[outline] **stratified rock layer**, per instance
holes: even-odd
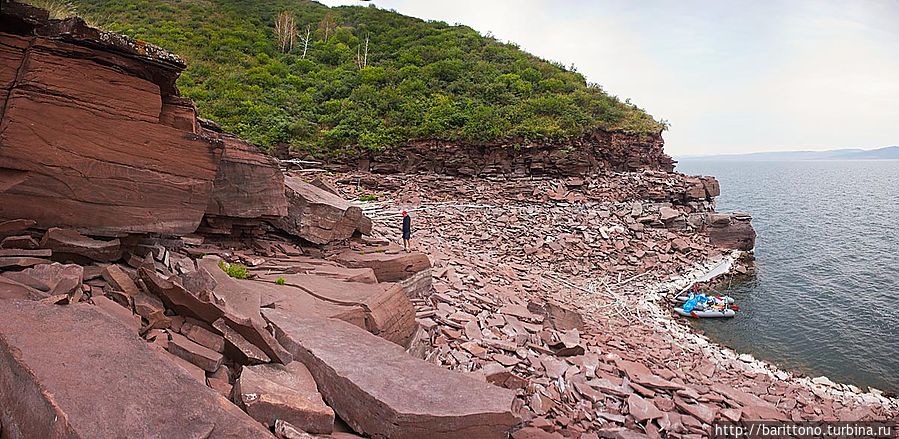
[[[276,159],[262,153],[257,147],[231,135],[208,131],[204,132],[209,136],[218,138],[223,142],[224,150],[209,203],[205,214],[214,216],[257,219],[281,217],[287,215],[287,201],[284,191],[284,178]]]
[[[640,135],[596,130],[563,142],[526,145],[515,147],[507,143],[476,145],[436,140],[425,140],[410,142],[401,147],[366,153],[352,159],[343,160],[344,167],[377,173],[434,173],[465,176],[509,175],[520,176],[579,176],[616,171],[630,171],[648,169],[672,171],[674,162],[663,150],[664,142],[660,134]]]
[[[746,251],[753,250],[755,245],[756,233],[751,224],[751,215],[744,213],[735,213],[731,214],[709,214],[709,224],[708,228],[710,243],[721,248],[742,250]]]
[[[263,310],[264,315],[272,324],[281,343],[308,367],[326,401],[355,431],[369,436],[397,438],[505,437],[518,419],[510,412],[514,393],[409,356],[398,346],[342,321],[330,319],[296,317],[278,310]]]
[[[30,34],[0,33],[0,91],[0,213],[0,219],[28,218],[36,221],[39,228],[70,227],[96,234],[114,234],[124,232],[191,233],[197,228],[208,203],[222,149],[209,139],[199,137],[193,132],[167,125],[167,112],[175,108],[162,104],[174,90],[169,83],[184,65],[126,51],[109,40],[94,41],[88,37],[99,32],[85,27],[79,19],[62,22],[38,22]],[[0,15],[0,24],[19,19]],[[17,4],[4,5],[4,12],[22,7]]]
[[[157,437],[265,438],[271,436],[265,428],[209,388],[195,381],[190,375],[151,350],[143,340],[107,315],[85,304],[63,306],[47,305],[36,302],[0,301],[0,394],[0,419],[4,438],[87,438],[110,437],[146,438]]]

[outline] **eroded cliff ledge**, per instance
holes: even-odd
[[[481,144],[473,144],[431,139],[415,141],[401,146],[380,151],[362,151],[332,162],[339,169],[387,174],[394,173],[436,173],[457,176],[501,176],[524,177],[531,176],[554,177],[582,176],[613,172],[637,171],[647,169],[671,172],[675,163],[663,150],[664,142],[660,134],[632,134],[620,132],[609,132],[597,129],[577,138],[562,142],[525,142],[509,141]]]

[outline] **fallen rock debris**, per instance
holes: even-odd
[[[714,177],[691,177],[672,172],[659,136],[628,145],[626,136],[593,139],[614,154],[614,164],[594,154],[584,163],[535,147],[542,159],[530,162],[505,150],[495,164],[461,157],[446,161],[445,174],[402,174],[386,153],[367,169],[393,174],[282,172],[277,161],[198,116],[192,102],[177,95],[175,80],[185,65],[179,58],[144,42],[90,28],[79,19],[51,20],[45,10],[8,1],[0,12],[0,59],[20,69],[0,69],[3,132],[0,136],[0,423],[4,437],[196,436],[201,437],[459,437],[702,437],[714,420],[862,420],[896,418],[899,406],[887,393],[799,376],[713,345],[662,310],[665,296],[700,280],[710,261],[729,260],[729,276],[750,275],[755,236],[748,213],[716,214],[713,200],[721,192]],[[398,244],[399,210],[412,212],[415,251],[406,254]],[[381,198],[377,202],[351,202],[364,194]]]

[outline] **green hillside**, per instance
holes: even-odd
[[[189,67],[177,82],[182,94],[194,99],[202,116],[215,120],[226,129],[267,147],[283,141],[295,148],[319,152],[335,151],[354,146],[377,149],[397,145],[411,139],[434,138],[472,142],[507,140],[513,143],[570,137],[595,127],[633,132],[658,132],[663,126],[643,111],[604,92],[598,85],[588,85],[582,75],[462,26],[452,26],[442,22],[428,22],[373,7],[358,6],[330,8],[311,1],[189,0],[78,0],[73,3],[79,14],[104,28],[157,44],[186,58]],[[275,32],[276,18],[285,10],[294,21],[297,35],[292,47],[282,51]],[[306,28],[310,29],[310,41],[303,57]],[[365,59],[366,38],[368,42],[367,63]]]

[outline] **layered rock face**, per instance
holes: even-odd
[[[735,213],[731,214],[710,214],[708,230],[711,244],[724,248],[743,250],[752,250],[755,245],[756,233],[751,224],[751,215],[744,213]]]
[[[189,233],[195,230],[208,204],[222,151],[221,144],[197,134],[193,106],[178,105],[174,81],[184,65],[179,59],[142,43],[89,28],[78,18],[60,22],[47,20],[45,12],[17,3],[3,3],[0,38],[0,109],[0,219],[30,218],[40,227],[65,226],[89,231],[93,234],[114,234],[132,232]]]
[[[286,186],[278,161],[241,139],[221,131],[214,123],[199,120],[193,102],[179,96],[174,82],[186,65],[177,57],[144,42],[90,28],[81,19],[50,20],[46,12],[21,3],[4,3],[0,22],[0,220],[29,218],[37,228],[65,227],[95,236],[120,236],[130,233],[188,234],[197,231],[225,235],[257,232],[264,221],[282,225],[286,232],[317,244],[349,238],[354,232],[369,233],[372,226],[356,207],[328,192],[300,181]]]
[[[279,168],[278,161],[271,157],[260,153],[259,149],[237,137],[208,129],[209,125],[204,124],[203,133],[222,142],[224,150],[206,211],[206,216],[251,219],[276,219],[288,214],[288,205],[285,193],[284,177]]]
[[[660,135],[637,135],[596,130],[581,137],[562,143],[546,143],[517,146],[506,144],[475,145],[435,140],[422,140],[379,152],[370,152],[342,161],[343,168],[378,173],[435,173],[464,176],[484,176],[497,175],[520,176],[581,176],[597,173],[651,169],[673,170],[674,161],[663,150],[664,141]]]

